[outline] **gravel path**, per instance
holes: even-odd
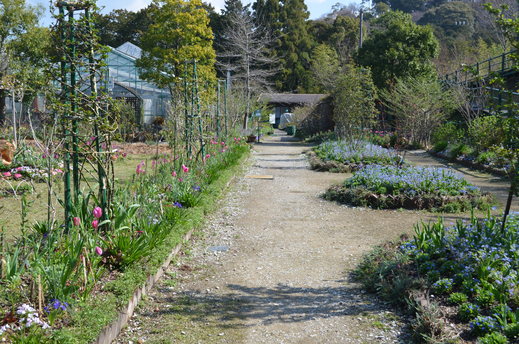
[[[407,320],[392,312],[389,306],[364,293],[348,276],[363,255],[375,245],[396,238],[404,232],[411,233],[416,222],[436,219],[437,215],[419,211],[384,211],[347,207],[321,200],[318,196],[331,184],[343,181],[348,175],[309,171],[303,152],[309,148],[284,136],[274,136],[257,145],[247,175],[272,175],[274,180],[240,179],[222,203],[222,209],[208,220],[208,224],[194,241],[186,254],[173,265],[118,339],[118,343],[410,343],[404,325]]]

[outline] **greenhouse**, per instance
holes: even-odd
[[[124,99],[134,107],[138,121],[147,124],[153,123],[154,119],[158,117],[165,117],[167,114],[167,102],[169,98],[169,92],[156,86],[155,84],[140,79],[138,67],[136,65],[136,60],[141,57],[142,50],[137,46],[129,42],[127,42],[116,48],[111,48],[108,54],[107,60],[109,87],[114,98]]]

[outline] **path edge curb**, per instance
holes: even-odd
[[[118,337],[122,330],[128,323],[129,319],[133,316],[135,309],[144,296],[148,294],[158,280],[163,276],[165,271],[169,266],[174,258],[178,255],[182,248],[184,243],[190,241],[191,238],[196,228],[192,228],[182,237],[182,241],[175,246],[163,263],[154,274],[149,275],[144,285],[138,288],[128,302],[127,306],[120,310],[115,320],[111,324],[106,326],[101,332],[93,344],[110,344]],[[227,190],[237,177],[234,174],[225,185],[222,191]]]
[[[117,317],[111,324],[104,328],[94,343],[97,344],[109,344],[118,337],[121,331],[127,324],[129,320],[133,315],[136,307],[141,300],[143,296],[147,294],[153,287],[158,280],[163,276],[166,269],[170,264],[174,257],[177,256],[184,244],[180,243],[176,245],[162,265],[158,269],[155,273],[150,275],[143,286],[138,288],[130,299],[126,307],[123,308],[119,313]],[[189,241],[195,229],[193,228],[183,236],[182,241],[183,242]]]

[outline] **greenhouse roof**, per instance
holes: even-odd
[[[118,51],[130,56],[136,59],[140,58],[142,55],[142,49],[139,47],[130,42],[127,42],[114,49]]]

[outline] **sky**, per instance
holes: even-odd
[[[115,9],[124,9],[132,11],[137,11],[147,6],[152,0],[98,0],[97,4],[101,9],[101,13],[105,14]],[[358,3],[361,1],[349,0],[305,0],[307,6],[310,12],[310,18],[315,19],[320,17],[324,14],[330,12],[333,5],[339,2],[343,4]],[[50,1],[46,0],[27,0],[28,3],[33,5],[40,4],[44,6],[45,10],[45,15],[42,21],[42,25],[49,25],[51,22],[49,11],[49,5]],[[224,0],[205,0],[212,4],[218,13],[223,8],[224,4]],[[252,2],[252,1],[243,0],[245,3]]]

